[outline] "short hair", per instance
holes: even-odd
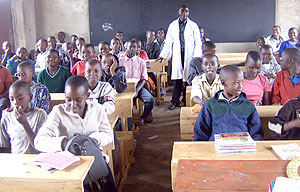
[[[137,38],[133,38],[132,40],[134,40],[137,44],[142,42],[141,41],[141,40]]]
[[[79,37],[78,40],[79,41],[84,41],[85,43],[85,39],[83,37]]]
[[[210,41],[206,41],[202,43],[202,50],[215,49],[216,49],[216,46],[214,42]]]
[[[115,37],[111,39],[111,41],[113,40],[117,40],[120,44],[120,40],[117,38]]]
[[[296,60],[295,61],[297,66],[299,66],[300,64],[300,50],[297,48],[287,48],[282,52],[288,56],[288,58]]]
[[[204,31],[204,27],[200,26],[199,25],[199,30],[203,29]]]
[[[30,88],[30,87],[26,81],[20,80],[18,80],[14,82],[10,87],[10,89],[19,89],[23,88],[28,94],[32,94]]]
[[[121,31],[119,31],[115,34],[122,33],[123,35],[123,32]]]
[[[271,49],[273,53],[273,48],[268,44],[264,44],[266,45],[262,45],[260,49],[260,50],[265,49]]]
[[[156,32],[152,29],[149,29],[146,31],[146,35],[147,33]]]
[[[20,67],[26,68],[30,68],[32,71],[33,73],[34,69],[32,63],[31,63],[28,61],[25,61],[21,62],[18,66],[18,68],[22,68]]]
[[[249,58],[250,60],[250,58],[254,61],[261,61],[261,59],[260,54],[256,51],[249,51],[246,57],[246,61],[248,61]]]
[[[76,37],[78,40],[78,36],[74,34],[73,33],[70,37],[70,41],[73,37]]]
[[[275,26],[272,28],[278,27],[281,31],[281,27],[278,25],[273,25]]]
[[[110,53],[106,53],[108,54],[103,55],[101,60],[102,62],[103,63],[106,57],[115,57]]]
[[[56,40],[57,39],[53,36],[49,36],[48,38]]]
[[[202,58],[202,62],[204,58],[207,57],[215,57],[217,61],[218,65],[219,63],[217,55],[211,53],[207,53],[209,54],[205,54]]]
[[[93,51],[94,50],[94,46],[91,44],[84,44],[83,47],[87,48],[92,47]]]
[[[102,42],[99,42],[98,46],[100,47],[101,44],[106,45],[109,47],[109,43],[105,41],[100,41]]]
[[[16,52],[20,51],[21,49],[25,49],[27,53],[28,50],[24,47],[20,47],[16,49],[18,50]]]
[[[294,27],[292,27],[287,31],[290,32],[292,30],[298,30]]]
[[[85,92],[88,93],[89,87],[89,85],[87,79],[85,77],[77,75],[73,76],[72,76],[67,79],[65,85],[65,90],[67,86],[74,87],[83,87]]]
[[[43,42],[47,43],[49,42],[45,39],[40,39],[38,42],[40,41],[42,43]]]
[[[90,64],[100,65],[100,69],[101,67],[101,63],[96,59],[91,59],[87,61],[85,67],[86,68],[87,67],[87,63]]]
[[[163,28],[159,28],[158,30],[157,28],[157,31],[161,30],[164,31],[164,29]]]
[[[232,75],[230,74],[237,73],[235,74],[242,73],[242,70],[238,67],[234,65],[227,65],[223,67],[222,67],[220,71],[220,80],[224,80],[228,78],[228,77],[232,77]]]
[[[56,52],[54,53],[58,54],[56,55],[59,56],[59,52],[58,51],[54,49],[50,49],[49,52],[50,53]]]
[[[130,42],[130,44],[136,43],[137,45],[137,40],[135,39],[130,39],[132,40],[128,41],[128,46]]]

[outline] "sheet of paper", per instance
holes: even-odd
[[[296,180],[284,177],[277,177],[276,180],[273,191],[271,192],[299,192],[300,190],[300,180]]]

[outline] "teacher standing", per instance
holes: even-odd
[[[186,99],[185,95],[186,91],[186,84],[189,67],[189,62],[195,57],[200,57],[202,53],[201,46],[200,32],[197,24],[188,18],[189,14],[189,10],[186,5],[182,5],[178,11],[179,18],[175,20],[169,25],[167,33],[164,47],[160,54],[159,58],[157,60],[161,61],[168,56],[169,52],[172,51],[172,67],[171,78],[174,82],[174,87],[172,97],[171,104],[168,109],[172,110],[180,106],[180,100],[181,92],[183,92],[183,98],[182,100],[185,105]]]

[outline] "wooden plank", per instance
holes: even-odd
[[[50,111],[52,110],[53,106],[60,104],[63,104],[65,101],[65,93],[50,93],[51,100],[50,101],[49,107]]]
[[[117,93],[115,96],[115,112],[119,117],[123,118],[127,118],[132,117],[133,102],[133,98],[134,98],[136,93],[134,92],[126,92],[124,93]]]
[[[286,177],[286,167],[289,161],[279,160],[185,160],[181,159],[178,163],[177,173],[174,188],[174,192],[185,191],[209,191],[213,190],[228,191],[268,191],[268,184],[275,181],[278,176]]]
[[[25,192],[38,191],[36,192],[53,191],[64,191],[83,192],[83,181],[95,158],[91,156],[80,156],[80,161],[73,164],[61,171],[57,170],[51,173],[49,173],[31,164],[36,155],[22,154],[8,154],[2,153],[0,156],[0,179],[0,187],[1,191],[19,192],[20,191]]]
[[[178,162],[181,159],[186,159],[209,160],[278,160],[280,159],[271,148],[271,145],[275,145],[295,143],[300,145],[300,140],[288,140],[284,141],[256,141],[256,152],[254,153],[229,154],[225,155],[219,155],[215,148],[214,142],[210,141],[194,142],[174,142],[172,156],[171,164],[171,168],[172,186],[173,186],[177,168]]]
[[[127,83],[127,87],[125,91],[126,92],[134,92],[135,94],[136,90],[136,85],[138,84],[139,80],[140,79],[126,79]]]

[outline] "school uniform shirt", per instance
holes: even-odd
[[[119,51],[117,54],[113,54],[113,52],[111,51],[109,52],[118,58],[118,61],[122,56],[123,58],[124,52],[123,51]]]
[[[184,57],[184,68],[182,68],[181,53],[181,48],[179,34],[179,17],[169,25],[167,33],[164,47],[159,56],[166,59],[169,54],[170,50],[172,50],[172,71],[171,80],[183,79],[185,83],[187,80],[190,60],[195,57],[201,57],[202,53],[202,47],[201,49],[202,43],[200,37],[200,31],[198,25],[187,17],[187,21],[184,32],[185,56]]]
[[[43,85],[44,84],[32,82],[33,84],[30,88],[31,92],[33,96],[31,103],[32,108],[36,107],[45,110],[47,113],[48,115],[49,111],[49,106],[51,98],[49,90]]]
[[[14,111],[10,112],[4,111],[3,114],[1,121],[0,145],[0,146],[4,148],[9,148],[11,149],[11,153],[26,154],[31,154],[36,153],[36,152],[30,143],[26,133],[22,125],[17,121],[16,116]],[[37,108],[34,108],[33,110],[27,113],[25,113],[26,118],[34,134],[35,135],[36,135],[42,125],[46,120],[47,119],[47,115],[45,111],[41,109]]]
[[[9,59],[7,62],[6,68],[7,67],[10,71],[12,75],[15,75],[17,72],[17,68],[18,66],[21,62],[17,60],[15,60]],[[33,69],[35,69],[35,62],[28,58],[26,58],[25,61],[29,62],[33,65]]]
[[[145,61],[148,61],[149,59],[148,55],[147,55],[146,51],[142,50],[140,50],[140,52],[137,56],[141,58]],[[126,57],[128,53],[128,51],[126,50],[123,56],[124,57]]]
[[[265,92],[271,92],[271,87],[266,77],[260,74],[256,74],[258,75],[254,78],[256,79],[250,80],[244,79],[244,81],[242,89],[243,92],[246,93],[248,99],[255,105],[262,105],[263,96]]]
[[[119,66],[121,67],[117,67],[116,71],[115,69],[115,75],[111,77],[110,77],[106,74],[104,70],[102,70],[102,74],[101,79],[102,82],[107,82],[119,93],[120,93],[124,92],[127,87],[126,75],[126,71],[124,66]]]
[[[85,77],[85,62],[86,64],[85,60],[80,60],[82,61],[78,61],[72,68],[71,71],[72,75],[79,75]]]
[[[142,49],[146,51],[147,54],[149,59],[156,59],[158,58],[160,53],[159,44],[153,41],[151,44],[146,44],[146,42],[143,42],[142,45]]]
[[[38,83],[42,83],[43,85],[47,87],[51,94],[52,93],[64,93],[65,82],[71,75],[71,74],[68,69],[65,68],[61,66],[58,66],[58,70],[57,71],[53,76],[49,73],[48,68],[48,67],[45,69],[39,72],[37,80]]]
[[[142,80],[148,80],[148,77],[146,65],[143,59],[137,56],[130,58],[126,56],[121,58],[119,64],[120,66],[124,66],[126,70],[126,78],[129,79],[133,79],[131,78]]]
[[[94,102],[87,101],[87,107],[85,116],[82,119],[76,112],[76,114],[72,112],[67,108],[66,104],[61,104],[54,106],[46,121],[40,129],[34,141],[36,149],[42,152],[53,152],[62,151],[62,141],[64,138],[68,138],[72,137],[75,133],[88,136],[96,140],[99,147],[105,146],[111,143],[113,139],[113,131],[109,122],[105,108],[101,104]]]
[[[41,52],[37,55],[36,62],[36,67],[44,69],[48,66],[47,61],[46,59],[47,55],[48,52],[46,51],[42,53]]]
[[[207,99],[211,98],[220,90],[224,89],[224,88],[221,83],[221,81],[218,74],[216,74],[216,76],[212,84],[210,85],[206,78],[206,74],[201,74],[203,75],[197,76],[195,77],[192,82],[191,99],[191,100],[195,97],[197,96],[198,97],[201,99]]]
[[[0,66],[0,94],[4,94],[3,93],[5,90],[5,85],[13,83],[13,81],[11,73],[6,67]]]
[[[271,35],[267,37],[266,40],[266,44],[270,45],[272,47],[273,51],[274,52],[278,52],[282,43],[283,42],[284,42],[283,38],[280,36],[279,35],[279,39],[277,39],[272,35]]]
[[[268,74],[272,74],[276,75],[280,70],[281,72],[281,69],[280,65],[276,62],[272,62],[272,61],[268,64],[264,64],[262,63],[260,71],[260,74],[266,76]],[[268,78],[268,80],[270,84],[270,85],[274,85],[273,84],[275,77],[273,78]]]
[[[115,110],[115,105],[114,96],[116,93],[116,92],[109,83],[99,81],[96,87],[92,90],[89,89],[89,93],[90,93],[89,99],[90,101],[94,101],[103,105],[108,115],[112,114]]]
[[[295,98],[299,95],[300,95],[300,82],[296,83],[298,84],[293,85],[292,79],[288,71],[282,71],[278,72],[275,78],[272,89],[272,104],[279,104],[283,105],[284,104],[289,100]]]
[[[283,51],[288,48],[295,48],[296,46],[296,44],[300,43],[298,41],[294,44],[290,41],[289,40],[287,41],[282,42],[282,43],[279,50],[279,56],[281,59]]]

